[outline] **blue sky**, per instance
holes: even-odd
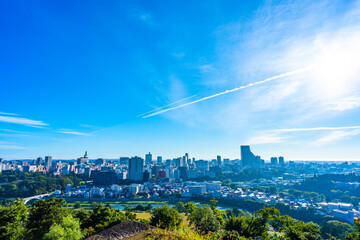
[[[239,157],[239,145],[250,144],[254,152],[265,158],[282,155],[287,159],[304,160],[330,159],[347,160],[360,159],[360,1],[332,1],[69,1],[1,1],[0,11],[0,156],[6,159],[29,158],[50,155],[57,159],[66,158],[72,159],[82,155],[86,149],[91,158],[142,155],[148,152],[168,158],[181,156],[186,152],[199,159],[214,159],[217,154],[234,159]]]

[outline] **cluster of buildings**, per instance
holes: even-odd
[[[230,159],[219,156],[212,160],[192,159],[187,152],[181,157],[170,159],[164,159],[160,156],[155,157],[150,153],[146,154],[145,158],[139,157],[121,157],[117,159],[107,160],[100,158],[90,160],[87,152],[75,160],[53,160],[51,156],[29,160],[19,160],[5,161],[0,158],[0,171],[11,170],[19,170],[25,172],[51,172],[57,175],[77,174],[87,176],[93,180],[92,185],[67,186],[65,191],[56,190],[55,195],[67,198],[135,198],[140,196],[144,198],[177,198],[175,199],[198,197],[240,200],[247,199],[271,204],[282,203],[287,204],[295,208],[315,207],[319,214],[327,214],[351,222],[355,217],[360,217],[359,210],[350,204],[342,203],[327,203],[304,199],[295,199],[291,196],[285,196],[278,194],[265,193],[250,189],[257,186],[265,186],[290,187],[316,175],[331,173],[345,174],[350,173],[360,174],[360,167],[358,163],[338,162],[321,162],[311,161],[307,162],[295,161],[285,162],[284,157],[273,157],[267,162],[251,152],[250,146],[240,146],[240,159]],[[250,187],[245,191],[240,188],[234,190],[215,181],[218,174],[235,174],[247,169],[257,169],[263,178],[245,182]],[[346,188],[353,188],[355,183],[346,183],[338,182],[339,187]],[[200,178],[209,182],[198,182]]]
[[[121,157],[117,160],[106,160],[102,158],[89,160],[87,152],[81,157],[76,160],[58,160],[54,161],[51,156],[46,156],[44,159],[40,157],[34,160],[23,160],[5,161],[0,158],[0,171],[5,170],[18,170],[26,172],[38,171],[41,172],[52,172],[56,175],[77,174],[85,174],[92,178],[96,184],[105,185],[115,184],[122,180],[128,180],[136,182],[145,182],[152,178],[163,179],[193,179],[205,177],[210,178],[215,178],[216,174],[221,172],[228,173],[236,173],[244,169],[254,167],[260,169],[265,166],[265,161],[252,153],[249,146],[241,146],[241,159],[237,159],[231,160],[227,158],[223,159],[219,156],[212,160],[198,160],[191,158],[187,152],[181,157],[163,160],[162,156],[157,156],[155,160],[151,153],[146,154],[144,159],[140,157]],[[279,157],[279,164],[271,159],[271,166],[285,166],[284,157]]]
[[[128,200],[141,199],[173,199],[182,200],[201,197],[206,198],[226,199],[238,201],[245,200],[251,200],[274,205],[278,203],[282,203],[290,206],[296,209],[305,209],[311,207],[315,208],[317,213],[323,215],[329,215],[341,220],[347,221],[351,223],[354,219],[360,217],[360,209],[348,203],[323,202],[312,199],[297,198],[289,194],[262,192],[257,190],[245,189],[241,188],[233,189],[226,186],[222,186],[220,182],[195,182],[191,181],[177,182],[151,181],[153,182],[146,182],[141,184],[135,183],[128,185],[120,185],[116,184],[106,187],[90,186],[82,185],[77,187],[73,187],[68,184],[63,193],[57,191],[55,196],[67,198],[103,198],[112,199],[112,198]]]

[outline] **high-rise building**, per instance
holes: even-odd
[[[2,172],[3,168],[3,158],[0,158],[0,172]]]
[[[47,167],[51,167],[52,165],[52,156],[45,156],[45,166]]]
[[[279,159],[279,164],[281,165],[285,165],[284,158],[285,157],[280,156]]]
[[[143,179],[144,160],[144,159],[134,156],[136,157],[132,157],[129,161],[128,172],[129,170],[129,179],[135,181],[142,181]]]
[[[240,149],[241,151],[241,159],[243,167],[252,167],[259,168],[261,165],[261,160],[260,156],[256,156],[251,152],[250,147],[251,146],[246,145],[242,145]]]
[[[147,164],[151,164],[152,162],[152,155],[149,151],[149,153],[145,155],[145,163]]]
[[[186,154],[183,156],[183,166],[184,166],[188,164],[189,164],[189,160],[188,162],[189,158],[189,154],[188,153],[184,153]]]
[[[162,164],[162,158],[163,157],[159,156],[157,158],[157,164]]]
[[[81,157],[77,159],[78,166],[79,165],[84,164],[88,164],[89,158],[88,157],[87,150],[84,155],[84,157]]]
[[[278,158],[276,157],[271,157],[271,165],[277,165],[278,163]]]
[[[218,155],[217,158],[217,163],[218,167],[221,167],[222,163],[221,156]]]
[[[41,165],[43,160],[41,157],[38,157],[35,161],[35,165]]]
[[[180,167],[184,165],[183,162],[183,158],[181,157],[177,158],[174,158],[173,161],[174,162],[176,167]]]

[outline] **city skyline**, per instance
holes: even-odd
[[[360,42],[360,1],[305,1],[290,3],[286,1],[264,2],[211,1],[211,3],[174,2],[109,1],[105,3],[72,3],[69,9],[65,3],[3,2],[0,17],[5,24],[0,27],[0,62],[0,83],[3,91],[0,97],[0,159],[34,159],[51,155],[55,159],[75,159],[88,149],[91,159],[102,158],[115,159],[121,156],[143,156],[150,151],[153,157],[174,158],[189,153],[197,159],[240,158],[239,145],[250,145],[253,152],[268,160],[275,156],[284,156],[286,160],[360,160]]]

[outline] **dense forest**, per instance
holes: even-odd
[[[61,176],[55,175],[49,172],[48,173],[36,172],[29,172],[25,173],[20,171],[10,171],[6,171],[0,172],[0,197],[4,198],[15,197],[22,197],[20,198],[51,192],[55,190],[61,190],[65,188],[66,184],[79,185],[81,181],[88,180],[90,179],[80,175],[71,175]]]

